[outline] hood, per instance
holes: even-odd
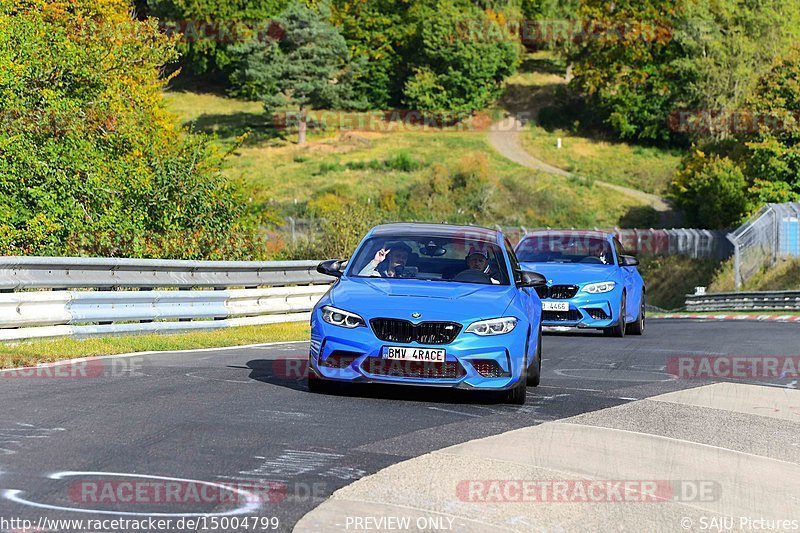
[[[557,284],[582,284],[615,280],[618,269],[611,265],[588,264],[574,263],[547,263],[523,262],[521,265],[523,269],[538,272],[547,278],[548,285]]]
[[[357,313],[366,319],[377,317],[401,318],[414,321],[437,320],[447,320],[462,321],[501,317],[516,295],[516,287],[434,281],[370,278],[342,278],[332,290],[330,295],[333,306]],[[421,317],[417,320],[411,317],[411,313],[420,313]]]

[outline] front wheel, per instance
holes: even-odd
[[[313,393],[322,394],[330,393],[333,389],[333,384],[328,381],[323,379],[318,376],[309,368],[308,372],[307,381],[307,385],[309,392]]]
[[[634,335],[643,335],[645,328],[645,319],[646,321],[645,312],[646,312],[645,305],[645,297],[642,293],[641,303],[638,316],[635,322],[628,325],[627,329],[627,333]]]
[[[616,337],[620,338],[625,336],[626,328],[626,295],[623,293],[620,305],[618,324],[609,328],[605,328],[603,331],[606,336]]]
[[[513,388],[505,392],[504,397],[505,404],[506,403],[517,405],[524,405],[526,401],[527,391],[527,354],[525,354],[523,361],[523,367],[518,381]]]
[[[542,340],[542,330],[540,325],[539,329],[537,347],[535,360],[527,370],[527,385],[535,387],[540,384],[541,372],[541,358],[542,350],[541,346]]]
[[[505,403],[517,405],[524,405],[526,402],[527,391],[526,384],[526,378],[525,374],[522,374],[517,384],[506,393]]]

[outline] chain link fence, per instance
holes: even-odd
[[[727,236],[734,247],[734,264],[735,286],[737,292],[754,275],[764,267],[775,265],[781,257],[800,257],[800,202],[779,204],[766,204],[743,225]]]

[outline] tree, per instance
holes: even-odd
[[[752,120],[739,138],[746,146],[746,171],[753,185],[752,192],[761,202],[783,202],[800,200],[800,114],[800,47],[796,46],[783,57],[773,62],[768,72],[762,76],[748,100],[748,107]]]
[[[404,94],[405,103],[411,108],[433,114],[445,112],[468,113],[484,108],[500,95],[503,80],[515,71],[519,58],[520,46],[516,36],[512,35],[507,28],[474,7],[461,6],[451,2],[439,2],[435,17],[427,17],[420,21],[416,48],[417,57],[413,59],[414,73],[405,83]]]
[[[241,39],[253,34],[266,34],[271,32],[270,22],[288,5],[288,0],[146,0],[147,14],[160,20],[160,24],[166,32],[178,34],[177,48],[181,55],[186,70],[195,74],[230,73],[233,57],[229,48]]]
[[[298,108],[298,144],[304,144],[306,139],[308,109],[330,108],[345,105],[352,105],[352,91],[350,65],[350,55],[344,38],[328,21],[329,15],[324,8],[310,8],[300,3],[292,3],[275,21],[281,29],[281,39],[251,40],[233,48],[238,55],[236,79],[240,86],[247,87],[261,99],[267,112],[272,112],[281,107]]]
[[[256,217],[249,215],[243,191],[220,173],[221,154],[206,139],[189,135],[166,109],[163,97],[164,80],[159,79],[159,68],[175,57],[174,43],[159,32],[155,22],[132,20],[129,3],[123,0],[0,0],[0,109],[4,113],[0,125],[0,254],[86,255],[187,258],[251,258],[262,253]]]
[[[714,154],[708,155],[699,150],[694,150],[684,161],[676,174],[671,186],[670,195],[677,206],[685,212],[688,223],[694,227],[717,229],[725,229],[741,220],[749,208],[749,200],[747,190],[748,184],[742,169],[732,159]]]
[[[687,137],[682,131],[671,131],[669,116],[682,110],[699,111],[706,116],[740,107],[756,80],[768,67],[772,58],[796,40],[800,29],[800,4],[792,0],[717,0],[713,2],[690,0],[620,0],[610,4],[604,0],[584,0],[579,17],[591,26],[586,35],[569,53],[574,65],[571,87],[582,95],[601,120],[622,138],[667,142],[682,142]],[[728,133],[712,127],[695,133],[695,140],[720,139]]]

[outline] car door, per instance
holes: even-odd
[[[615,236],[613,243],[617,264],[621,274],[625,288],[627,297],[626,301],[627,317],[628,320],[635,320],[637,315],[641,297],[641,289],[635,267],[624,266],[622,257],[626,252],[621,244]]]
[[[521,287],[517,284],[521,281],[521,274],[522,268],[509,242],[506,238],[504,242],[506,252],[509,258],[511,269],[512,281],[515,285],[521,302],[532,325],[536,326],[540,323],[541,309],[541,303],[534,288],[528,287]],[[538,338],[538,327],[532,327],[529,336],[529,346],[533,346]]]

